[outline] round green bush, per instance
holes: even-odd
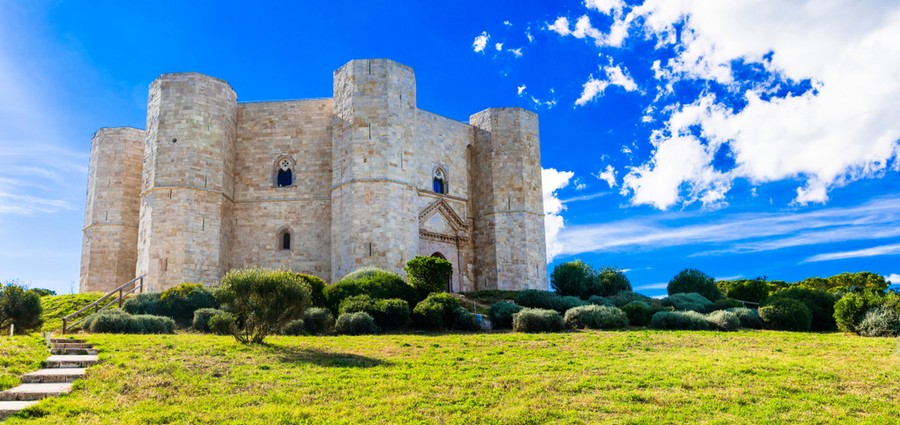
[[[160,301],[161,293],[157,292],[151,292],[149,293],[141,293],[128,298],[124,303],[122,308],[128,313],[134,315],[145,314],[158,315],[160,312]]]
[[[364,295],[357,295],[348,297],[342,300],[339,305],[338,312],[339,315],[349,313],[366,312],[375,317],[372,313],[375,309],[375,304],[376,300],[367,295],[363,294]]]
[[[15,325],[14,333],[25,334],[35,330],[39,330],[43,322],[42,314],[43,310],[40,299],[40,294],[35,291],[25,289],[25,287],[15,282],[0,285],[0,331],[8,332],[11,325]]]
[[[512,316],[522,310],[523,307],[514,303],[508,302],[497,302],[490,307],[489,316],[494,329],[510,329],[512,326]]]
[[[611,306],[615,306],[612,300],[606,297],[595,295],[591,295],[593,296],[588,297],[587,301],[589,304],[596,305]]]
[[[620,291],[620,292],[607,298],[611,301],[615,307],[621,307],[633,301],[641,301],[651,306],[651,307],[658,303],[659,301],[642,294],[630,291]]]
[[[296,319],[288,322],[284,325],[280,331],[280,335],[295,336],[301,336],[306,334],[306,327],[304,321],[301,319]]]
[[[379,329],[371,316],[364,312],[358,312],[354,313],[348,313],[340,315],[337,320],[335,325],[335,329],[338,334],[347,335],[355,335],[374,334],[379,332]]]
[[[717,301],[723,297],[722,293],[716,285],[714,278],[696,269],[684,269],[672,278],[668,284],[667,290],[669,295],[681,293],[698,293],[711,302]]]
[[[221,312],[212,316],[209,321],[209,327],[212,332],[219,335],[234,335],[237,331],[236,315],[226,312]]]
[[[192,323],[192,328],[197,331],[207,333],[211,331],[209,325],[209,321],[214,315],[225,312],[219,309],[209,308],[203,308],[195,311],[194,316]]]
[[[737,314],[724,310],[717,310],[707,315],[707,319],[714,328],[721,331],[737,331],[741,326],[741,321]]]
[[[305,310],[302,317],[306,333],[313,335],[326,335],[331,334],[334,330],[335,320],[330,310],[319,307],[315,307]]]
[[[721,310],[725,310],[731,308],[739,308],[745,306],[740,301],[730,298],[723,298],[714,302],[707,307],[709,312]]]
[[[709,330],[712,325],[707,319],[705,315],[694,311],[658,311],[652,316],[649,327],[655,329],[678,330]]]
[[[524,307],[530,308],[549,309],[555,310],[561,314],[571,308],[579,306],[588,305],[587,302],[575,296],[561,296],[557,294],[546,291],[536,290],[524,290],[519,292],[516,299],[516,303]]]
[[[169,334],[174,333],[175,323],[171,318],[162,316],[144,315],[131,315],[121,310],[106,310],[95,314],[90,318],[89,325],[86,329],[93,333],[141,334]]]
[[[596,274],[591,286],[588,288],[588,294],[606,297],[611,296],[623,291],[632,291],[632,287],[629,280],[623,271],[612,267],[603,267]]]
[[[297,276],[307,283],[311,289],[310,298],[311,305],[315,307],[325,307],[324,289],[328,284],[322,279],[314,275],[309,274],[297,273]]]
[[[676,293],[660,300],[663,306],[672,307],[677,310],[682,311],[693,311],[703,313],[707,312],[712,303],[699,293]]]
[[[326,286],[323,292],[325,299],[326,306],[336,313],[339,309],[340,302],[349,297],[359,295],[367,295],[374,299],[388,299],[397,298],[405,300],[410,305],[415,305],[419,300],[417,291],[403,280],[398,274],[375,268],[363,268],[349,274],[336,283]]]
[[[834,304],[834,316],[838,329],[845,332],[857,332],[856,327],[870,309],[881,306],[885,301],[885,297],[883,293],[872,291],[864,291],[860,292],[851,292],[844,295]]]
[[[477,315],[462,307],[458,307],[454,310],[455,316],[454,329],[466,331],[477,331],[481,330],[481,326],[477,319]]]
[[[757,311],[758,310],[742,307],[737,308],[732,308],[725,310],[735,314],[740,321],[742,328],[753,329],[762,329],[764,325]]]
[[[725,297],[748,302],[758,303],[762,303],[765,299],[769,297],[769,284],[762,277],[757,279],[735,280],[724,280],[716,281],[716,284]]]
[[[590,266],[580,260],[575,260],[555,266],[551,274],[550,281],[551,286],[558,295],[565,296],[586,297],[595,283],[595,272]]]
[[[780,299],[793,299],[802,302],[810,311],[812,315],[811,330],[816,331],[832,331],[836,329],[836,322],[834,316],[834,308],[836,300],[834,296],[822,290],[803,287],[794,286],[778,291],[764,301],[763,305],[769,304]]]
[[[540,332],[558,332],[564,330],[565,327],[563,318],[556,310],[530,308],[526,308],[513,315],[513,330],[517,332],[535,333]]]
[[[217,295],[221,300],[223,308],[235,315],[237,328],[233,335],[241,343],[262,343],[266,336],[277,332],[289,321],[300,318],[305,310],[309,307],[311,290],[305,281],[292,272],[283,270],[246,269],[230,270],[222,279]]]
[[[809,309],[804,303],[796,300],[786,298],[778,300],[759,309],[759,314],[764,323],[766,328],[776,330],[797,331],[804,332],[810,330],[812,318],[812,314]]]
[[[566,311],[564,318],[564,322],[566,326],[572,329],[618,329],[628,326],[628,317],[623,311],[615,307],[591,305],[575,307]]]
[[[182,283],[166,290],[161,293],[158,308],[156,314],[173,318],[178,326],[184,328],[191,326],[192,319],[195,311],[202,308],[219,308],[220,304],[211,291],[201,283]]]
[[[857,332],[862,336],[871,337],[891,337],[900,336],[900,313],[891,308],[882,306],[870,309],[856,327]]]
[[[628,318],[629,323],[634,326],[647,326],[656,310],[646,303],[641,301],[633,301],[621,307],[621,310],[625,312]]]
[[[441,330],[453,328],[456,317],[455,309],[461,306],[458,299],[451,295],[446,293],[433,293],[417,304],[413,310],[412,315],[413,325],[419,329],[432,330]]]
[[[419,296],[423,298],[434,292],[441,292],[446,291],[453,272],[452,264],[444,258],[417,256],[407,262],[405,270],[410,285],[418,291]]]

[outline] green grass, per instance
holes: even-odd
[[[43,331],[54,331],[62,329],[62,319],[63,317],[75,312],[100,298],[105,294],[101,292],[90,292],[84,293],[64,295],[48,296],[41,297],[41,303],[43,310],[42,316],[44,320],[43,327]]]
[[[557,334],[516,334],[389,335],[350,337],[270,337],[266,346],[242,346],[229,337],[188,334],[154,336],[86,335],[101,351],[101,364],[88,370],[88,378],[78,382],[72,395],[43,401],[27,411],[33,419],[11,418],[6,423],[155,424],[434,423],[457,424],[639,423],[895,423],[900,414],[900,360],[896,339],[765,331],[725,333],[636,331],[618,332],[587,331]]]
[[[42,337],[36,335],[8,337],[8,334],[0,337],[0,391],[16,386],[20,384],[19,375],[29,372],[39,369],[49,354],[44,341]]]

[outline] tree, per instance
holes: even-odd
[[[289,271],[275,271],[256,269],[240,269],[230,271],[222,278],[221,285],[217,295],[225,310],[229,311],[235,316],[234,337],[242,343],[262,343],[265,337],[278,331],[288,322],[299,318],[310,304],[311,296],[311,289],[304,279]]]
[[[764,277],[758,277],[755,279],[729,280],[724,280],[716,281],[716,285],[726,297],[749,302],[760,303],[770,296],[770,288]]]
[[[575,260],[569,262],[560,264],[556,266],[551,274],[551,285],[557,294],[567,296],[575,296],[585,298],[589,295],[589,290],[595,285],[596,273],[590,266],[580,260]]]
[[[445,259],[434,257],[417,256],[408,261],[405,267],[409,284],[417,290],[421,298],[425,298],[430,294],[434,292],[445,292],[449,281],[452,275],[452,264]]]
[[[612,267],[603,267],[596,275],[592,285],[589,289],[587,296],[594,295],[605,297],[611,296],[623,291],[633,291],[629,280],[622,270]]]
[[[11,325],[15,325],[15,333],[24,334],[30,331],[39,329],[43,321],[41,317],[42,309],[38,293],[26,290],[24,287],[17,283],[8,283],[0,287],[0,330],[7,329]]]
[[[724,297],[715,283],[715,279],[699,270],[689,268],[683,270],[673,277],[668,284],[667,291],[669,295],[680,293],[698,293],[713,302]]]

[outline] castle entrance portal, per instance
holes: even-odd
[[[452,269],[451,269],[451,273],[446,283],[446,291],[449,292],[453,292],[452,282],[452,278],[453,274]],[[436,252],[431,255],[431,257],[447,260],[447,258],[439,252]],[[452,267],[453,262],[451,260],[451,267]]]

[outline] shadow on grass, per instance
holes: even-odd
[[[283,363],[307,363],[325,367],[348,368],[367,368],[379,366],[392,366],[391,362],[350,353],[340,353],[330,352],[313,349],[287,346],[273,345],[266,345],[271,351],[279,356],[279,361]]]

